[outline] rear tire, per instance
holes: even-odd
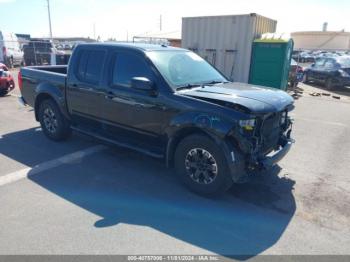
[[[182,182],[192,191],[198,194],[206,196],[211,196],[223,194],[232,186],[233,182],[224,154],[219,146],[209,138],[203,135],[191,135],[191,136],[184,138],[177,147],[175,154],[175,166],[176,172]]]
[[[61,141],[67,139],[71,134],[71,129],[68,121],[61,112],[55,101],[49,99],[42,102],[39,107],[39,120],[43,131],[46,136],[50,139],[54,141]]]

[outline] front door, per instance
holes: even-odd
[[[118,136],[117,139],[127,139],[127,142],[142,147],[146,147],[152,150],[161,152],[163,146],[162,133],[163,133],[164,113],[166,108],[156,91],[154,92],[132,89],[131,82],[132,78],[137,77],[143,77],[147,78],[157,85],[156,77],[151,65],[146,60],[143,55],[125,51],[121,51],[113,54],[110,65],[113,70],[111,70],[110,82],[108,88],[108,93],[109,99],[106,103],[103,117],[109,124],[108,128],[113,131],[113,135]]]

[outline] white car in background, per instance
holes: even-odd
[[[21,49],[21,47],[17,37],[14,33],[6,33],[2,31],[0,31],[0,63],[2,62],[11,68],[15,65],[22,65],[24,60],[23,59],[23,52]]]

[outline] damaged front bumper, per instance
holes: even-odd
[[[287,155],[295,142],[295,140],[291,138],[292,128],[292,121],[289,119],[279,137],[278,142],[270,149],[263,148],[264,144],[253,143],[246,137],[242,136],[238,133],[231,133],[231,138],[235,137],[236,143],[228,143],[233,145],[230,149],[229,154],[226,154],[230,164],[231,174],[234,182],[239,183],[245,183],[252,177],[259,173],[257,172],[271,169]]]
[[[271,155],[269,155],[262,159],[259,159],[258,163],[258,167],[259,165],[261,169],[269,169],[271,168],[283,159],[288,153],[292,147],[292,146],[295,142],[295,140],[291,139],[285,139],[285,140],[278,151],[273,152],[273,154]]]

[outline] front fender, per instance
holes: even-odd
[[[168,142],[166,156],[166,160],[167,166],[171,166],[173,163],[173,159],[177,145],[183,138],[194,133],[201,133],[206,135],[216,142],[216,143],[223,151],[230,170],[233,181],[237,182],[245,174],[244,167],[244,161],[242,156],[238,149],[233,144],[228,137],[229,134],[232,135],[232,131],[238,122],[233,119],[228,119],[224,117],[209,113],[189,112],[178,116],[173,119],[166,131],[168,138]]]
[[[188,128],[194,128],[199,129],[206,133],[216,136],[223,139],[230,131],[235,125],[236,121],[232,119],[228,119],[224,117],[211,113],[192,112],[188,112],[177,116],[171,120],[165,132],[169,138],[174,137],[180,130]]]

